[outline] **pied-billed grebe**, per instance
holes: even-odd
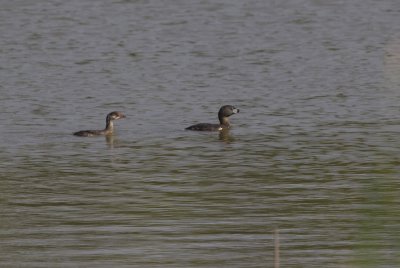
[[[123,118],[127,117],[126,116],[120,112],[115,111],[110,113],[109,113],[106,118],[106,126],[104,130],[84,130],[73,133],[73,135],[85,137],[94,136],[105,135],[109,135],[113,133],[113,120],[117,120]]]
[[[220,124],[201,123],[190,126],[186,128],[186,130],[203,131],[216,131],[225,130],[230,128],[230,124],[228,118],[230,116],[234,114],[239,113],[239,109],[238,109],[231,105],[226,105],[221,107],[218,113],[218,117]]]

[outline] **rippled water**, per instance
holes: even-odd
[[[260,0],[242,1],[127,1],[3,1],[0,11],[0,111],[2,116],[0,134],[0,267],[274,267],[274,231],[280,232],[280,267],[397,267],[400,263],[400,184],[400,139],[400,3],[394,0],[321,1],[317,0],[264,1]],[[182,130],[187,126],[199,122],[216,122],[217,109],[224,104],[233,104],[242,111],[230,119],[234,127],[229,133],[199,133]],[[124,112],[128,118],[116,122],[117,133],[112,137],[82,138],[71,135],[75,130],[103,128],[106,114],[114,109]]]

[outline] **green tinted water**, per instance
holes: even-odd
[[[0,109],[2,116],[0,162],[0,267],[274,267],[274,230],[280,230],[280,267],[396,267],[399,263],[399,130],[398,33],[400,29],[397,1],[383,1],[356,1],[338,4],[315,1],[291,1],[283,3],[252,1],[243,3],[238,1],[158,3],[154,1],[42,2],[12,2],[5,4],[1,11],[0,22],[2,69]],[[234,127],[229,133],[197,133],[182,130],[187,126],[198,122],[215,122],[218,109],[222,104],[233,104],[242,110],[230,119]],[[117,133],[111,138],[81,138],[70,135],[74,130],[103,128],[105,115],[112,110],[122,110],[128,118],[115,122]]]

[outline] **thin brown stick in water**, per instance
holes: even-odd
[[[279,230],[277,229],[275,229],[274,234],[274,268],[279,268],[280,266],[280,249],[279,234]]]

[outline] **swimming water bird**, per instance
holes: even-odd
[[[186,128],[186,130],[203,131],[219,131],[229,129],[231,125],[228,119],[228,117],[234,114],[239,113],[239,109],[238,109],[231,105],[225,105],[220,108],[220,109],[218,113],[218,117],[220,124],[201,123],[190,126]]]
[[[109,113],[106,118],[106,125],[105,129],[101,130],[84,130],[73,133],[73,135],[85,137],[93,136],[108,135],[112,134],[114,129],[113,126],[113,121],[118,119],[125,118],[126,116],[120,112],[114,111],[110,113]]]

